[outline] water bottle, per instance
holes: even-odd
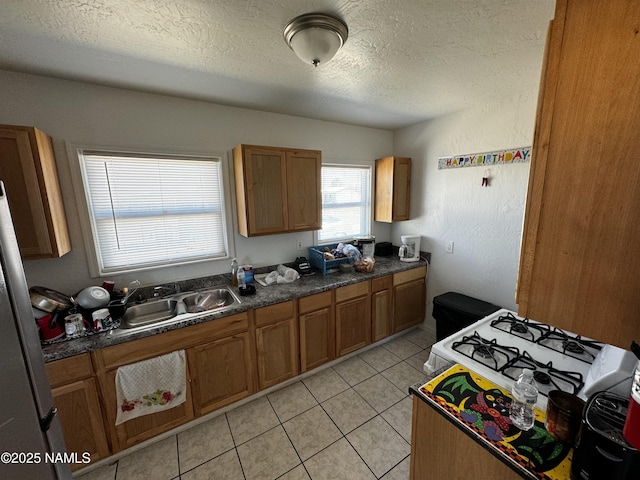
[[[521,430],[526,431],[533,427],[535,415],[534,408],[538,394],[538,389],[533,376],[533,371],[525,368],[514,384],[512,390],[512,402],[510,412],[510,418],[513,424]]]
[[[237,277],[238,287],[244,289],[245,287],[245,273],[243,268],[241,268],[238,270]]]
[[[238,285],[238,281],[237,276],[239,268],[239,265],[236,258],[233,258],[231,264],[231,276],[232,286],[237,287]]]

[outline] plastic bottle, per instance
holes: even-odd
[[[243,268],[239,268],[237,274],[237,281],[239,288],[245,288],[245,273]]]
[[[238,285],[238,278],[237,278],[239,267],[238,262],[236,258],[233,258],[231,264],[231,276],[232,286],[237,287]]]
[[[538,394],[538,389],[533,376],[533,371],[525,368],[514,384],[512,390],[512,401],[510,413],[510,418],[513,424],[520,429],[525,431],[533,428],[535,415],[534,408]]]

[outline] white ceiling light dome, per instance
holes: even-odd
[[[348,29],[346,24],[338,18],[329,15],[317,13],[311,13],[298,16],[289,22],[284,29],[283,33],[286,43],[296,54],[302,60],[315,66],[326,63],[333,58],[338,51],[346,42],[348,35]]]

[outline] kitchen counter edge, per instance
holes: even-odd
[[[166,325],[145,329],[128,331],[123,329],[119,329],[43,346],[44,361],[47,363],[157,334],[171,331],[249,311],[357,283],[429,265],[425,260],[410,263],[391,257],[376,257],[375,271],[367,273],[355,272],[347,273],[335,272],[324,276],[317,270],[315,275],[305,276],[292,283],[265,287],[255,282],[256,294],[251,296],[239,296],[237,287],[231,287],[241,300],[240,304],[226,310],[189,318]],[[230,286],[230,274],[223,274],[190,281],[194,288],[212,288],[218,286]]]

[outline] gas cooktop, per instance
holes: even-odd
[[[480,320],[432,346],[431,355],[423,369],[428,373],[433,373],[444,364],[453,361],[461,364],[509,391],[524,367],[532,370],[540,392],[537,405],[541,409],[546,409],[547,395],[551,390],[561,390],[584,397],[596,388],[603,390],[627,377],[627,372],[619,372],[621,361],[628,370],[630,378],[632,365],[626,351],[609,345],[529,319],[520,317],[514,312],[502,309]]]

